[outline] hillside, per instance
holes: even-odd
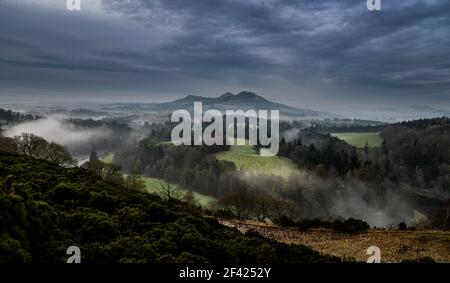
[[[156,104],[152,104],[149,110],[158,111],[164,111],[171,112],[175,110],[182,109],[192,110],[193,108],[194,102],[202,102],[204,110],[209,109],[217,109],[222,111],[227,110],[240,109],[245,111],[250,109],[259,110],[280,110],[281,119],[301,119],[310,118],[319,119],[336,117],[336,115],[329,113],[307,109],[300,109],[283,104],[270,101],[252,92],[244,91],[237,94],[229,93],[229,92],[217,97],[208,97],[189,95],[183,98],[169,102]]]
[[[238,221],[222,220],[221,223],[230,227],[233,227],[244,233],[251,229],[256,231],[266,237],[274,239],[281,242],[292,244],[302,244],[320,252],[337,256],[350,260],[351,259],[364,262],[370,257],[366,254],[367,247],[376,246],[381,249],[382,262],[387,263],[393,263],[405,261],[414,261],[425,258],[430,258],[437,262],[450,262],[450,232],[436,231],[407,231],[385,230],[370,230],[364,233],[351,235],[347,234],[335,233],[325,229],[313,229],[309,231],[303,231],[293,228],[287,228],[251,221]]]
[[[379,147],[381,146],[383,141],[380,136],[381,135],[377,132],[349,132],[345,133],[332,133],[331,136],[336,137],[341,140],[343,140],[349,144],[356,147],[360,148],[364,148],[367,142],[368,147]]]
[[[203,217],[197,209],[176,201],[164,202],[157,196],[143,192],[128,190],[118,185],[104,181],[88,171],[78,168],[65,169],[48,162],[32,159],[14,154],[0,153],[0,262],[62,263],[66,261],[66,248],[75,245],[81,248],[82,262],[89,263],[108,262],[139,263],[172,262],[253,263],[276,262],[338,262],[340,258],[323,256],[304,246],[282,244],[256,235],[250,236],[241,235],[238,231],[221,225],[213,218]]]
[[[235,145],[230,147],[230,150],[218,153],[214,156],[219,160],[224,160],[232,162],[235,164],[237,169],[249,173],[263,174],[267,176],[277,176],[288,177],[297,171],[297,166],[290,160],[286,158],[277,156],[269,157],[264,157],[255,152],[255,151],[251,145]]]

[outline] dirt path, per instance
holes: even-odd
[[[244,233],[250,229],[255,229],[262,235],[285,243],[302,244],[325,254],[329,254],[344,258],[353,258],[359,261],[367,261],[369,256],[366,253],[367,248],[371,246],[378,246],[381,250],[381,262],[400,262],[406,259],[414,259],[422,257],[431,257],[437,262],[450,262],[450,232],[430,231],[402,231],[372,230],[366,233],[355,235],[346,235],[322,229],[315,229],[305,232],[300,231],[294,228],[285,228],[258,222],[248,221],[221,220],[222,225],[233,227]]]

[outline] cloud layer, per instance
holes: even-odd
[[[382,12],[368,12],[364,0],[333,1],[281,0],[216,0],[84,0],[83,10],[77,13],[66,11],[64,1],[49,0],[42,2],[5,0],[0,5],[0,89],[4,97],[24,94],[51,97],[77,94],[79,98],[97,97],[101,100],[127,98],[162,100],[188,93],[214,95],[230,90],[250,89],[272,98],[289,101],[299,106],[303,105],[385,103],[424,103],[450,106],[450,2],[446,0],[434,0],[382,1]]]

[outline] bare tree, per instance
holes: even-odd
[[[94,160],[92,161],[88,161],[84,163],[81,167],[85,169],[90,171],[100,177],[104,180],[108,182],[117,183],[115,184],[125,185],[123,175],[122,175],[120,166],[114,164],[108,163],[103,162],[99,160]]]
[[[44,159],[52,162],[56,163],[61,166],[68,167],[74,166],[78,163],[72,157],[66,150],[64,147],[58,144],[52,142],[52,143],[47,144],[46,149],[44,156]]]
[[[232,193],[223,197],[223,198],[219,200],[219,204],[225,209],[229,211],[239,219],[245,218],[249,216],[254,208],[254,199],[249,195],[247,191],[240,191],[238,192]]]
[[[255,215],[258,219],[260,221],[264,221],[268,218],[272,218],[274,211],[277,206],[278,202],[278,200],[269,194],[262,192],[260,192],[255,194],[254,200],[255,204],[254,211],[255,209]]]
[[[45,152],[45,148],[47,145],[47,141],[40,137],[31,133],[23,133],[19,136],[16,136],[13,138],[18,152],[20,154],[26,155],[34,158],[43,159]]]
[[[181,197],[181,193],[177,188],[173,186],[168,183],[164,184],[161,183],[160,186],[160,190],[159,194],[162,199],[168,201],[168,202],[175,199],[180,199]]]
[[[75,166],[76,162],[63,146],[60,145],[53,142],[50,143],[41,137],[38,136],[31,133],[24,133],[19,136],[14,136],[14,144],[18,153],[32,157],[38,159],[44,159],[62,166],[66,167]]]
[[[119,184],[123,185],[124,181],[122,174],[120,171],[121,169],[120,167],[114,164],[107,163],[103,163],[103,170],[102,168],[101,176],[105,181]]]

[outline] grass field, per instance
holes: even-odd
[[[371,147],[380,147],[383,141],[379,133],[377,132],[366,132],[364,133],[333,133],[330,135],[336,137],[339,139],[343,140],[349,144],[354,146],[356,147],[363,148],[365,145],[366,141],[368,142],[368,146]]]
[[[142,177],[146,185],[146,188],[147,192],[157,194],[159,193],[162,185],[168,185],[165,181],[155,178]],[[213,197],[208,196],[204,195],[194,192],[194,195],[198,203],[204,207],[207,207],[217,200]],[[182,189],[177,185],[173,184],[170,184],[179,191],[180,191],[181,195],[184,195],[187,191]]]
[[[225,160],[234,162],[238,170],[254,173],[261,173],[267,175],[287,177],[298,170],[296,165],[290,160],[286,158],[276,156],[270,157],[264,157],[257,154],[251,145],[232,145],[229,151],[219,153],[215,155],[218,160]]]
[[[105,156],[106,157],[101,158],[101,162],[102,161],[106,163],[111,163],[113,162],[114,154],[115,153],[111,153]]]
[[[167,182],[164,181],[156,178],[142,177],[142,178],[145,183],[147,192],[156,194],[160,193],[161,185],[167,185]],[[214,203],[217,200],[213,197],[204,195],[194,192],[194,196],[199,204],[204,207],[207,207]],[[111,153],[100,159],[104,162],[108,163],[112,163],[114,157],[114,153]],[[182,197],[186,192],[187,191],[174,184],[170,184],[179,191]],[[124,177],[126,177],[126,174],[124,174]]]

